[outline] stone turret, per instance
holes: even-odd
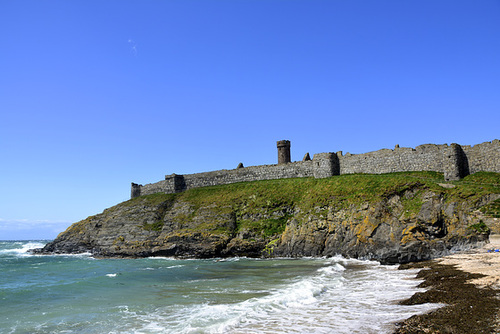
[[[141,187],[143,186],[139,185],[141,184],[131,183],[131,198],[133,198],[141,196]]]
[[[446,181],[458,180],[468,175],[469,175],[469,169],[468,160],[460,145],[453,142],[448,148],[443,151],[443,157],[444,177]]]
[[[186,190],[186,187],[184,175],[180,175],[173,173],[175,174],[167,175],[165,176],[165,180],[174,191],[176,193]]]
[[[290,145],[291,147],[290,141],[288,140],[282,140],[277,142],[278,154],[278,164],[282,164],[291,162]]]
[[[313,159],[313,176],[316,178],[323,178],[330,177],[336,175],[340,175],[340,166],[338,157],[336,153],[317,153],[319,154],[314,154]]]

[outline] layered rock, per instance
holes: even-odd
[[[331,256],[339,254],[347,257],[373,259],[387,264],[404,263],[425,260],[444,255],[451,251],[475,247],[478,242],[487,242],[489,231],[472,212],[474,208],[462,203],[444,201],[444,195],[428,191],[421,195],[421,204],[417,214],[408,213],[402,204],[402,197],[414,196],[411,190],[400,195],[396,195],[377,203],[353,205],[349,209],[336,210],[330,207],[318,208],[318,215],[305,214],[291,219],[275,248],[273,254],[280,256]],[[484,200],[488,202],[500,196],[485,196]]]

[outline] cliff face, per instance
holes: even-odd
[[[290,221],[274,251],[274,255],[293,256],[297,255],[316,256],[332,256],[339,253],[348,257],[373,259],[385,263],[402,263],[425,260],[443,255],[453,249],[460,249],[474,247],[474,243],[487,241],[489,233],[486,226],[482,224],[478,218],[472,214],[474,207],[454,201],[446,202],[443,194],[425,190],[417,199],[422,202],[417,212],[409,213],[404,208],[403,201],[409,196],[415,196],[411,190],[375,203],[364,203],[337,211],[333,208],[327,207],[317,216],[307,215]],[[482,200],[486,203],[497,197],[485,196]]]
[[[74,224],[38,253],[71,253],[90,252],[97,256],[141,257],[145,256],[214,257],[239,256],[265,257],[282,256],[331,256],[339,254],[349,257],[374,259],[386,263],[402,263],[427,259],[441,255],[453,248],[471,247],[478,242],[487,240],[489,231],[483,221],[494,220],[488,208],[495,207],[500,200],[500,173],[479,173],[447,185],[438,184],[443,174],[431,173],[401,173],[380,175],[350,175],[321,179],[293,179],[255,182],[194,189],[178,194],[157,194],[138,197],[110,208],[101,213]]]

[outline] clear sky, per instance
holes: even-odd
[[[165,0],[71,0],[0,0],[0,239],[52,238],[71,224],[130,198],[130,182],[145,184],[162,180],[165,174],[180,174],[235,168],[240,161],[246,166],[277,163],[276,140],[292,140],[292,160],[301,160],[304,154],[337,151],[360,153],[399,146],[413,147],[427,143],[475,144],[500,138],[500,0],[491,0]]]

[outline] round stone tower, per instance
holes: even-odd
[[[281,141],[277,141],[278,155],[278,164],[288,163],[291,162],[290,145],[291,147],[290,141],[288,140],[279,140]]]

